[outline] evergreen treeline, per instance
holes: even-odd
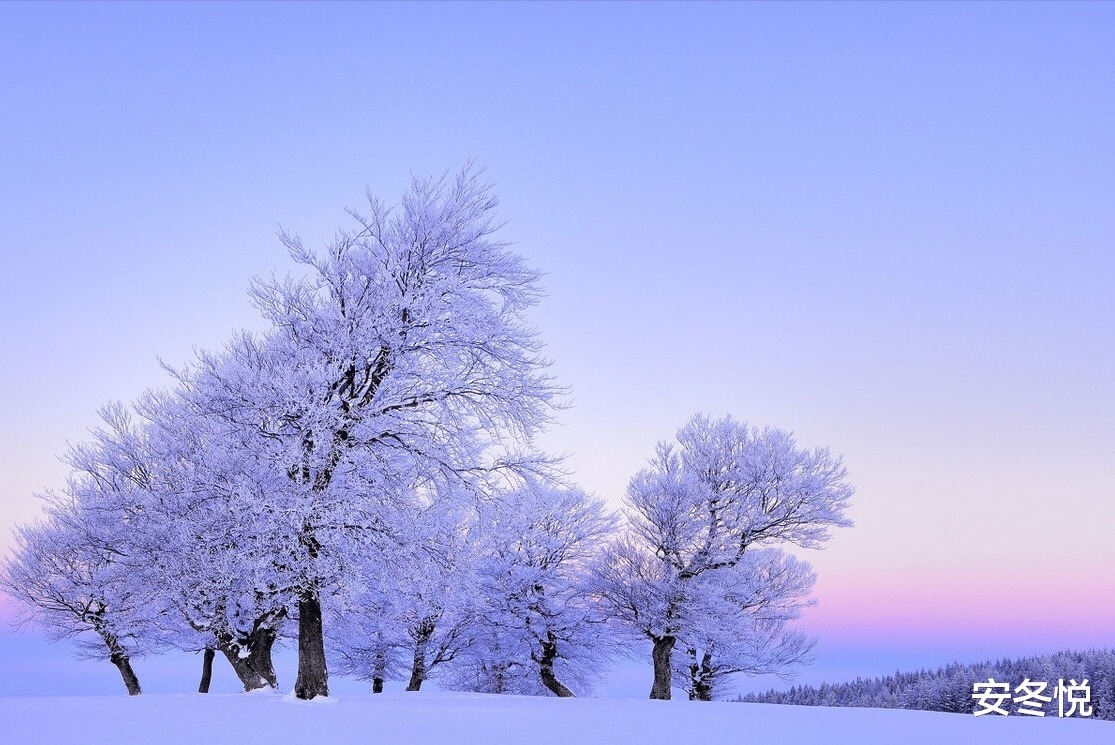
[[[1044,695],[1053,696],[1053,700],[1044,706],[1045,716],[1058,716],[1058,704],[1054,690],[1062,678],[1067,686],[1072,679],[1081,684],[1086,679],[1090,687],[1093,718],[1115,720],[1115,649],[1064,651],[1048,655],[1009,660],[1005,659],[971,664],[954,663],[934,670],[922,670],[870,679],[859,678],[849,683],[834,684],[824,683],[820,687],[795,686],[786,691],[771,691],[740,696],[736,699],[743,702],[822,706],[896,708],[971,714],[977,702],[972,698],[973,684],[993,678],[998,682],[1009,682],[1012,692],[1025,679],[1049,683]],[[1009,700],[1002,705],[1013,716],[1016,712],[1015,705]]]

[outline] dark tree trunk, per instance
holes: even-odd
[[[236,639],[227,633],[218,636],[218,647],[229,662],[246,692],[268,687],[277,688],[277,682],[271,658],[271,651],[275,637],[274,629],[257,626],[247,639]]]
[[[112,664],[116,666],[120,672],[126,687],[129,695],[133,696],[141,694],[140,684],[130,664],[130,660],[128,656],[122,652],[115,652],[110,657]]]
[[[383,692],[387,662],[385,654],[381,651],[375,653],[373,667],[372,694],[378,694]],[[383,644],[382,636],[377,634],[378,643]]]
[[[558,654],[557,641],[552,631],[547,634],[547,640],[542,643],[542,654],[539,660],[541,680],[546,687],[558,697],[574,697],[573,692],[561,683],[554,673],[553,666]]]
[[[276,688],[278,683],[272,660],[272,649],[277,637],[277,631],[270,625],[277,623],[285,614],[264,614],[255,621],[253,629],[247,637],[238,638],[227,632],[217,634],[217,647],[227,659],[247,692],[267,687]]]
[[[322,610],[319,596],[314,588],[303,591],[299,601],[298,670],[294,690],[295,696],[300,699],[310,700],[319,696],[328,697],[328,675],[324,651]]]
[[[676,641],[676,637],[668,635],[653,638],[652,658],[654,673],[654,680],[650,695],[650,699],[665,700],[671,699],[671,654]]]
[[[425,643],[416,645],[415,654],[410,677],[406,690],[409,692],[419,692],[426,675],[425,656]],[[422,648],[420,652],[419,646]]]
[[[688,667],[690,679],[689,692],[689,701],[698,700],[698,689],[700,682],[699,666],[696,660],[697,649],[691,647],[687,649],[687,654],[689,658],[689,663]]]
[[[247,660],[248,664],[258,675],[262,677],[271,688],[277,688],[278,684],[277,676],[273,665],[272,650],[277,637],[276,630],[268,626],[258,626],[254,629],[249,642],[249,654]]]
[[[129,657],[120,644],[118,638],[107,630],[99,622],[95,622],[95,627],[110,653],[110,660],[120,673],[129,695],[135,696],[141,694],[140,684],[131,666]]]
[[[423,624],[419,629],[415,639],[415,643],[411,674],[406,691],[419,691],[427,673],[427,653],[429,641],[434,631],[433,624]]]
[[[246,692],[261,689],[268,686],[268,681],[250,665],[248,656],[241,656],[242,647],[234,642],[220,644],[221,651],[229,662]]]
[[[203,666],[201,679],[199,685],[198,692],[204,694],[209,693],[212,676],[213,662],[215,655],[215,650],[211,648],[206,648],[203,654]]]

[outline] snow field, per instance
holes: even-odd
[[[657,701],[629,699],[580,699],[440,693],[357,695],[303,702],[286,695],[240,694],[0,698],[0,713],[5,741],[15,743],[81,743],[85,745],[167,745],[279,743],[297,745],[338,745],[379,742],[395,745],[452,743],[556,745],[629,743],[640,745],[682,745],[686,743],[761,743],[767,745],[810,743],[870,745],[1019,745],[1057,743],[1085,745],[1115,742],[1115,725],[1101,721],[974,716],[898,710],[804,707],[719,702]]]

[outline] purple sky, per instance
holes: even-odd
[[[166,382],[155,357],[177,363],[258,322],[243,293],[251,276],[288,266],[274,235],[279,224],[320,244],[365,191],[394,198],[413,174],[440,173],[476,156],[498,187],[509,238],[547,275],[548,298],[534,316],[575,405],[543,444],[567,453],[582,485],[618,503],[630,476],[695,410],[793,429],[804,444],[827,444],[844,455],[858,489],[852,514],[858,525],[809,558],[819,570],[818,606],[806,617],[833,669],[860,661],[866,673],[895,658],[953,660],[1111,643],[1115,619],[1115,391],[1115,210],[1114,4],[890,4],[160,5],[4,4],[0,9],[0,348],[0,444],[9,461],[0,488],[0,552],[12,525],[36,515],[35,491],[64,483],[57,455],[95,423],[96,406]]]

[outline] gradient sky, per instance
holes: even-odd
[[[166,383],[156,358],[180,364],[198,347],[217,347],[235,328],[262,326],[243,294],[251,276],[289,267],[275,236],[279,224],[320,245],[370,191],[395,199],[413,174],[439,173],[476,157],[497,187],[508,238],[549,276],[536,322],[574,403],[542,444],[570,454],[570,466],[583,486],[618,503],[632,474],[696,410],[792,429],[804,444],[826,444],[844,455],[858,491],[851,514],[857,523],[809,558],[819,571],[818,604],[804,620],[821,639],[822,658],[870,671],[893,656],[942,661],[1115,643],[1115,344],[1115,85],[1115,4],[466,4],[36,5],[0,4],[0,408],[0,446],[7,462],[0,486],[0,551],[7,551],[11,526],[38,513],[32,493],[65,480],[57,455],[95,423],[97,406]]]

